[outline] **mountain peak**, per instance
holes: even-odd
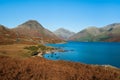
[[[31,23],[35,23],[39,24],[39,22],[35,20],[29,20],[25,22],[27,24]],[[23,23],[23,24],[24,24],[25,23]]]
[[[63,28],[58,28],[60,29],[56,29],[59,30],[67,30]]]
[[[60,28],[55,31],[53,32],[60,38],[66,40],[70,37],[74,35],[75,33],[63,28]]]
[[[34,20],[29,20],[24,23],[18,26],[18,28],[23,28],[36,29],[41,29],[39,28],[44,29],[43,27],[38,21]]]
[[[55,34],[48,30],[43,27],[40,23],[35,20],[29,20],[20,25],[16,28],[15,28],[12,30],[18,34],[18,35],[23,36],[26,38],[27,36],[27,39],[31,39],[36,41],[41,42],[42,40],[46,42],[50,42],[59,41],[57,42],[61,41],[62,41],[62,40],[58,38]]]
[[[62,31],[66,32],[70,32],[75,33],[64,28],[60,28],[55,31],[53,32],[59,32],[57,31],[62,32],[60,31],[64,32]]]

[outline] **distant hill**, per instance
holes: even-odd
[[[63,28],[60,28],[55,31],[54,32],[58,37],[62,39],[66,40],[70,39],[68,38],[72,36],[76,33],[70,31]]]
[[[86,41],[84,42],[95,41],[104,41],[115,42],[119,42],[120,40],[120,23],[115,23],[113,24],[112,24],[105,26],[101,28],[94,27],[90,27],[81,31],[69,38],[69,40]]]
[[[0,25],[0,37],[1,41],[0,39],[0,44],[6,43],[4,44],[11,43],[36,43],[34,44],[39,43],[54,43],[64,41],[62,40],[55,35],[55,34],[48,30],[44,28],[41,24],[34,20],[30,20],[20,25],[15,28],[11,29],[9,29],[2,25]]]

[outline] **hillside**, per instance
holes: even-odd
[[[2,25],[0,25],[0,44],[11,44],[15,42],[16,42],[16,37],[17,39],[16,33],[15,33],[9,29]]]
[[[11,29],[9,29],[2,25],[0,25],[0,35],[1,41],[0,39],[0,44],[7,44],[20,43],[29,44],[44,43],[53,43],[60,42],[64,41],[62,40],[55,35],[55,34],[48,30],[44,28],[41,24],[34,20],[30,20],[20,25],[15,28]]]
[[[102,34],[106,34],[109,38],[104,41],[108,41],[112,42],[110,41],[120,42],[120,23],[115,23],[108,25],[102,28],[102,30],[106,31]]]
[[[115,42],[119,42],[120,40],[120,23],[113,23],[115,24],[111,24],[101,28],[94,27],[90,27],[81,31],[69,38],[69,40],[85,41],[87,42],[90,41],[102,41]]]
[[[68,62],[60,61],[52,61],[48,60],[38,57],[34,57],[26,59],[21,59],[13,58],[2,56],[0,56],[0,80],[120,80],[120,70],[116,68],[109,67],[88,65],[84,64]]]
[[[55,31],[54,32],[58,37],[64,40],[68,40],[69,38],[70,37],[74,35],[75,33],[70,31],[63,28],[60,28]]]
[[[90,27],[88,28],[83,30],[74,35],[69,38],[71,40],[85,41],[92,41],[92,40],[94,37],[95,36],[99,34],[100,34],[100,32],[98,28],[94,27]]]

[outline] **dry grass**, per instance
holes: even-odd
[[[53,50],[54,50],[54,48],[45,46],[43,45],[39,45],[41,44],[37,45],[23,44],[10,44],[8,45],[0,45],[0,55],[13,57],[16,58],[16,57],[19,58],[26,58],[31,57],[34,52],[37,52],[39,48],[40,48],[42,52]]]
[[[93,66],[84,64],[68,62],[60,61],[52,61],[48,60],[38,57],[22,59],[18,59],[2,56],[0,56],[0,80],[120,80],[120,71],[119,69],[111,68],[107,68],[100,66]]]
[[[10,45],[0,45],[0,55],[8,56],[13,57],[21,58],[30,57],[30,55],[29,50],[24,49],[24,47],[29,46],[31,45],[23,44],[12,44]]]

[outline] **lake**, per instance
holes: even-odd
[[[67,61],[78,62],[88,64],[93,64],[106,65],[110,65],[118,67],[120,67],[120,43],[116,42],[76,42],[68,41],[67,43],[63,44],[45,44],[48,46],[57,47],[55,48],[60,48],[66,51],[67,52],[57,52],[49,54],[45,54],[44,57],[45,58],[49,59],[50,60],[63,60]]]

